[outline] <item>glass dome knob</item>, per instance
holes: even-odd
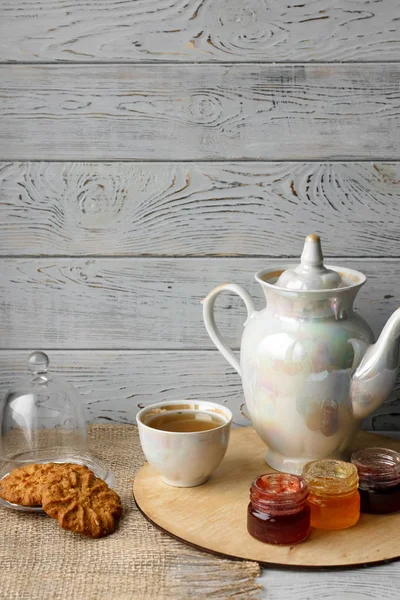
[[[40,351],[36,351],[31,353],[28,360],[29,368],[33,374],[37,374],[46,373],[48,369],[49,365],[49,360],[48,355]]]

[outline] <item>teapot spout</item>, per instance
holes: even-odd
[[[400,315],[400,307],[391,316],[383,329],[379,338],[376,343],[368,346],[352,378],[351,389],[351,398],[354,417],[358,419],[363,419],[379,407],[389,395],[395,384],[399,359]]]

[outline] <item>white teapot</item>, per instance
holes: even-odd
[[[314,234],[306,237],[300,265],[286,269],[272,268],[258,272],[255,277],[265,293],[267,307],[256,312],[251,295],[242,287],[235,284],[224,284],[213,289],[203,301],[203,317],[208,334],[215,345],[241,376],[247,408],[256,431],[267,446],[265,459],[270,466],[280,471],[300,474],[304,465],[311,460],[328,457],[347,459],[349,446],[358,430],[363,419],[383,403],[390,393],[395,383],[398,363],[400,327],[400,308],[389,318],[376,344],[370,328],[361,316],[352,309],[355,298],[367,277],[359,271],[333,266],[324,266],[320,238]],[[240,363],[221,336],[216,326],[213,311],[216,298],[223,291],[235,292],[244,300],[248,314],[241,342]]]

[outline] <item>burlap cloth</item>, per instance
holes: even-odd
[[[94,454],[109,464],[115,473],[115,489],[120,494],[124,508],[124,514],[117,532],[108,537],[96,540],[82,537],[62,530],[52,518],[38,514],[27,514],[0,507],[0,598],[7,600],[88,600],[162,599],[175,600],[197,598],[225,599],[229,598],[254,599],[259,597],[260,589],[255,580],[260,571],[257,563],[226,560],[195,550],[159,531],[146,521],[135,506],[132,493],[132,484],[135,474],[144,462],[136,427],[129,425],[93,425],[88,429]]]

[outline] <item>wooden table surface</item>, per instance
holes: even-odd
[[[366,568],[334,571],[302,571],[291,569],[264,569],[258,581],[264,588],[260,598],[264,600],[315,600],[397,600],[400,596],[400,562],[393,562],[384,565]]]

